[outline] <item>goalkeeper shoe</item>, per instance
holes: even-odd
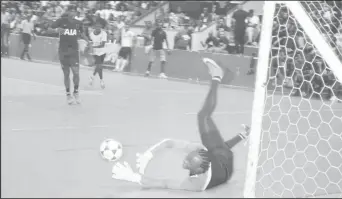
[[[224,74],[223,70],[222,69],[214,60],[208,58],[204,58],[201,60],[205,63],[208,68],[209,72],[213,79],[217,79],[221,80]]]

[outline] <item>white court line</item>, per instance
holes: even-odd
[[[246,110],[244,111],[229,111],[219,112],[215,112],[212,114],[217,115],[227,115],[244,114],[249,114],[253,111],[251,110]],[[199,113],[197,112],[188,112],[184,113],[184,115],[196,115]],[[314,110],[306,109],[308,110],[300,110],[295,112],[305,112],[316,111]],[[268,111],[268,113],[277,113],[280,111]],[[338,111],[338,112],[342,111],[342,109],[334,109],[334,111]],[[320,110],[323,111],[332,111],[329,109],[322,109],[324,110]],[[318,112],[320,112],[319,110]]]
[[[74,126],[67,126],[51,127],[33,128],[16,128],[10,130],[14,132],[31,131],[44,131],[61,130],[73,130],[78,129],[95,128],[108,128],[111,126],[109,125],[94,125],[90,126],[84,126],[80,127]]]
[[[28,85],[35,86],[46,86],[58,89],[62,91],[64,91],[64,87],[62,86],[55,85],[46,83],[39,82],[27,80],[20,79],[7,77],[1,75],[2,81],[5,80],[6,79],[19,82],[24,83]],[[104,94],[98,91],[92,91],[80,89],[81,92],[82,90],[82,93],[96,95],[102,95]],[[2,82],[2,86],[4,86],[4,83]]]

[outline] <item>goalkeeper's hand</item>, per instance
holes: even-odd
[[[141,184],[141,180],[142,176],[139,174],[134,172],[130,166],[127,162],[122,163],[124,164],[120,163],[116,163],[113,167],[112,172],[112,176],[114,179],[127,181]]]
[[[148,151],[147,151],[142,154],[138,153],[135,155],[137,155],[136,166],[138,170],[139,168],[139,173],[144,174],[145,169],[149,162],[153,157],[153,156],[152,152]]]

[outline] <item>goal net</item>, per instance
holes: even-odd
[[[252,131],[250,136],[248,161],[244,193],[244,197],[316,197],[329,196],[342,197],[342,103],[339,103],[342,99],[342,52],[341,43],[342,26],[341,1],[304,1],[274,2],[265,2],[256,79],[252,118]]]

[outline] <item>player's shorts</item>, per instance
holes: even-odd
[[[161,58],[160,59],[160,61],[166,61],[166,54],[164,49],[158,50],[152,49],[149,54],[149,60],[150,62],[154,62],[157,57]]]
[[[63,67],[68,67],[79,66],[79,54],[78,50],[65,50],[60,49],[59,52],[59,56],[60,62]]]
[[[22,40],[25,45],[29,45],[31,42],[31,35],[27,33],[22,33]]]
[[[130,47],[121,47],[120,52],[119,50],[118,56],[124,58],[124,59],[128,59],[128,57],[131,57],[132,53],[132,48]]]
[[[94,64],[96,65],[100,65],[103,64],[106,54],[102,54],[104,55],[93,55],[95,62]]]

